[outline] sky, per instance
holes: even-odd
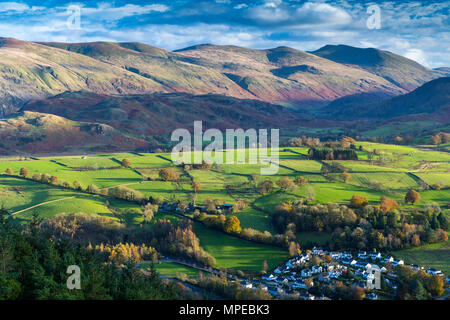
[[[428,67],[450,67],[450,1],[388,1],[334,0],[311,1],[293,0],[207,0],[105,1],[87,1],[79,2],[59,0],[21,1],[0,1],[0,36],[32,41],[86,42],[91,41],[137,41],[171,50],[179,49],[193,45],[206,43],[224,45],[234,45],[259,49],[287,46],[306,51],[316,50],[327,44],[345,44],[360,47],[372,47],[390,51],[410,58]]]

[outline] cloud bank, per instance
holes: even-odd
[[[0,36],[33,41],[68,41],[73,42],[96,41],[139,41],[173,50],[201,43],[230,44],[254,48],[269,48],[284,45],[303,50],[315,50],[326,44],[346,44],[361,47],[374,47],[398,53],[429,67],[450,66],[450,31],[449,1],[381,1],[374,2],[343,0],[306,1],[298,0],[266,0],[252,1],[230,0],[171,0],[149,1],[85,1],[81,2],[53,0],[49,1],[32,1],[0,2]],[[367,10],[369,6],[375,4],[380,8],[380,29],[368,28],[367,21],[371,15]],[[71,28],[67,21],[73,18],[74,11],[67,10],[69,6],[78,6],[80,10],[79,28]]]

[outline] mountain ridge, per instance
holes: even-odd
[[[402,56],[386,51],[374,48],[359,48],[341,44],[339,45],[327,45],[310,53],[340,63],[358,67],[380,76],[408,91],[413,90],[422,84],[440,76],[439,73],[432,70],[421,65],[417,62]]]
[[[408,92],[384,78],[360,68],[345,65],[299,50],[287,47],[280,47],[264,50],[252,49],[235,46],[224,46],[204,44],[172,51],[137,42],[99,42],[77,43],[37,42],[22,41],[10,38],[0,38],[0,117],[15,111],[29,100],[46,98],[67,91],[86,90],[101,94],[149,94],[157,92],[185,92],[191,94],[218,94],[243,99],[254,99],[295,108],[324,105],[335,99],[354,94],[382,91],[394,95]]]

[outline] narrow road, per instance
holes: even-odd
[[[66,197],[54,200],[48,201],[32,206],[25,209],[20,210],[13,213],[11,213],[11,216],[19,213],[24,212],[37,207],[51,203],[55,202],[69,199],[74,198],[76,197],[74,196],[70,196],[72,197]]]

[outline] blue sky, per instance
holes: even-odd
[[[36,41],[62,41],[73,42],[96,41],[138,41],[172,50],[202,43],[228,44],[261,49],[284,45],[303,50],[315,50],[326,44],[346,44],[361,47],[374,47],[394,52],[411,58],[429,67],[450,66],[450,1],[373,1],[333,0],[313,1],[291,0],[263,0],[253,1],[233,0],[109,1],[89,1],[79,2],[59,0],[47,1],[0,1],[0,36]],[[373,28],[374,14],[366,12],[371,5],[377,5],[380,10],[380,28]],[[77,28],[76,14],[70,14],[80,7],[80,29]]]

